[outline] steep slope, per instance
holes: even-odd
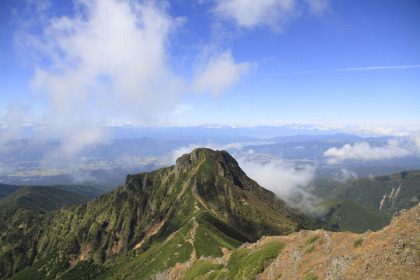
[[[320,222],[328,228],[330,228],[336,231],[350,231],[356,233],[362,233],[368,230],[376,231],[381,229],[388,225],[391,220],[391,215],[376,209],[369,208],[348,200],[328,199],[318,205],[328,211],[319,218]]]
[[[81,204],[89,200],[89,198],[81,194],[75,192],[69,191],[54,187],[46,186],[27,186],[20,188],[0,201],[0,211],[14,207],[25,207],[36,210],[43,211],[49,211],[58,209],[64,206],[69,206]]]
[[[0,200],[6,197],[17,190],[23,186],[10,185],[6,184],[1,184],[0,182]]]
[[[319,197],[330,198],[337,198],[346,200],[350,200],[367,207],[380,210],[392,215],[397,213],[402,209],[408,209],[418,204],[420,200],[420,171],[406,171],[384,176],[379,176],[372,178],[362,178],[351,180],[345,183],[339,183],[335,181],[323,179],[315,182],[316,187],[313,189],[313,193]]]
[[[343,233],[335,233],[322,230],[310,231],[303,230],[288,236],[264,237],[256,243],[247,243],[235,250],[229,252],[219,259],[203,258],[187,264],[179,265],[177,269],[173,268],[149,278],[154,280],[169,279],[160,276],[176,273],[177,277],[172,279],[284,279],[363,279],[371,280],[378,279],[419,279],[420,275],[420,222],[420,204],[410,210],[402,210],[400,216],[393,219],[390,225],[378,232],[369,231],[363,234]]]
[[[309,229],[319,227],[317,223],[287,206],[271,192],[264,189],[246,176],[237,163],[227,152],[204,149],[196,149],[190,154],[185,155],[178,159],[175,166],[164,168],[148,173],[127,176],[125,184],[113,191],[81,205],[45,214],[37,214],[38,224],[43,224],[42,228],[34,227],[27,228],[20,216],[4,220],[6,229],[12,226],[24,228],[16,237],[23,236],[25,230],[32,230],[31,247],[35,253],[30,256],[14,253],[29,250],[23,243],[18,251],[11,241],[12,237],[5,231],[0,240],[5,246],[1,252],[0,263],[12,263],[13,270],[3,275],[9,277],[22,269],[20,262],[33,265],[15,276],[17,280],[28,273],[35,279],[53,279],[70,268],[89,266],[93,274],[113,275],[119,273],[115,263],[122,267],[135,263],[144,263],[139,278],[147,277],[148,270],[156,272],[178,263],[176,255],[168,256],[165,265],[158,266],[152,260],[160,255],[159,246],[165,246],[170,235],[180,231],[189,232],[188,226],[196,221],[199,235],[195,240],[205,240],[208,236],[211,246],[195,242],[185,245],[185,248],[195,247],[196,254],[205,256],[222,254],[224,248],[233,248],[245,241],[255,241],[265,235],[287,234],[302,229]],[[191,257],[189,250],[171,251],[180,254],[180,260],[185,261]],[[63,277],[78,270],[66,272]]]

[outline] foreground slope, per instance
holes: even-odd
[[[173,268],[150,278],[154,280],[167,279],[324,279],[420,279],[420,204],[409,210],[402,210],[400,216],[393,219],[390,225],[377,232],[369,231],[363,234],[356,234],[347,232],[339,233],[329,232],[324,230],[308,231],[304,230],[285,236],[264,237],[256,243],[247,243],[235,250],[228,252],[221,258],[204,258],[185,264],[182,269]]]
[[[34,279],[75,279],[79,273],[88,273],[90,278],[114,279],[126,273],[122,278],[144,279],[152,274],[200,256],[221,256],[225,250],[233,249],[243,242],[255,241],[265,235],[276,235],[287,234],[303,229],[312,229],[320,226],[311,219],[290,208],[281,200],[246,176],[237,163],[227,152],[204,149],[196,149],[190,154],[185,155],[177,160],[176,165],[151,172],[127,176],[125,184],[110,193],[97,197],[93,200],[78,206],[48,213],[36,213],[33,220],[27,218],[28,214],[23,212],[10,213],[10,218],[3,218],[3,226],[5,230],[0,237],[0,241],[5,245],[0,252],[1,277],[6,278],[15,275],[15,279],[24,279],[29,275]],[[20,237],[26,237],[16,248],[14,240]],[[169,242],[174,235],[178,235],[178,243]],[[11,236],[9,228],[20,228],[19,232],[14,231]],[[197,230],[190,234],[191,227]],[[28,267],[16,276],[26,265]],[[159,257],[166,257],[160,261]]]

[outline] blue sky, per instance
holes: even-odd
[[[145,126],[173,126],[198,125],[206,123],[248,126],[296,123],[330,125],[419,127],[420,123],[420,2],[416,0],[357,0],[351,1],[329,0],[261,0],[141,1],[109,0],[81,1],[25,1],[3,0],[0,4],[0,122],[10,135],[19,135],[19,126],[32,125],[48,131],[66,130],[84,135],[92,133],[92,138],[101,137],[103,132],[96,128],[105,125],[131,124]]]

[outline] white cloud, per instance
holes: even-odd
[[[179,25],[179,20],[170,16],[167,12],[168,3],[164,2],[150,1],[143,2],[126,0],[96,0],[92,1],[76,0],[74,14],[70,16],[55,17],[51,18],[47,5],[42,5],[42,9],[37,9],[41,14],[37,23],[32,20],[27,24],[37,25],[42,32],[33,32],[33,28],[29,26],[17,32],[16,39],[17,45],[36,50],[36,72],[30,84],[35,91],[38,110],[42,112],[43,127],[37,131],[37,138],[60,137],[60,145],[49,153],[43,161],[44,165],[53,166],[66,160],[68,165],[85,149],[107,141],[110,136],[109,130],[103,126],[110,122],[123,122],[129,120],[141,123],[151,123],[158,114],[172,112],[176,106],[184,82],[171,71],[170,62],[170,55],[168,50],[169,38]]]
[[[380,147],[372,147],[369,143],[365,142],[357,142],[353,145],[347,144],[341,148],[337,148],[333,147],[324,152],[324,157],[328,158],[328,163],[333,164],[339,163],[348,160],[361,160],[365,161],[376,160],[382,160],[403,157],[411,155],[411,152],[406,149],[402,148],[397,140],[389,140],[386,146]]]
[[[171,71],[167,61],[167,46],[168,35],[177,22],[166,13],[165,7],[149,2],[145,4],[128,1],[108,1],[98,0],[93,2],[77,1],[81,7],[74,17],[53,18],[45,28],[45,32],[38,42],[45,40],[41,47],[49,62],[49,65],[39,65],[32,83],[34,88],[46,94],[54,115],[60,123],[74,118],[75,113],[89,115],[101,114],[135,116],[139,118],[147,118],[155,112],[171,110],[177,99],[180,82]]]
[[[307,213],[314,213],[318,199],[305,190],[314,179],[316,168],[312,166],[307,165],[302,168],[298,169],[282,160],[277,160],[266,163],[262,163],[249,161],[245,158],[240,158],[238,161],[240,166],[247,175],[263,187],[274,192],[279,197],[284,200],[290,205],[299,209]]]
[[[369,135],[383,135],[402,136],[406,136],[410,134],[410,131],[407,130],[407,127],[393,126],[383,126],[378,125],[374,126],[351,126],[345,127],[344,131],[348,133],[353,133]],[[416,128],[417,130],[420,128]]]
[[[262,186],[272,191],[282,198],[288,198],[295,188],[300,187],[306,187],[313,180],[315,172],[315,168],[311,166],[306,166],[302,169],[297,169],[289,165],[284,160],[277,160],[266,163],[260,163],[248,161],[242,158],[239,161],[241,167],[247,174],[250,177],[256,181]]]
[[[169,3],[164,1],[98,0],[91,1],[75,0],[74,13],[67,16],[51,17],[48,1],[36,8],[39,14],[24,25],[16,34],[16,43],[35,56],[35,74],[30,83],[35,92],[38,109],[44,126],[37,132],[46,136],[59,135],[64,139],[60,146],[64,154],[76,153],[95,143],[101,143],[110,134],[100,128],[109,123],[125,123],[129,122],[151,125],[162,120],[161,116],[181,114],[190,108],[179,104],[180,97],[191,88],[200,93],[211,93],[216,95],[237,83],[250,67],[250,63],[235,63],[230,51],[215,53],[207,52],[203,63],[199,63],[192,82],[176,74],[172,69],[174,56],[170,51],[170,41],[185,20],[178,18],[174,18],[168,13]],[[34,26],[43,32],[33,32]]]
[[[282,30],[284,25],[301,15],[305,6],[308,7],[310,12],[315,13],[320,13],[327,9],[328,5],[328,0],[306,0],[302,1],[294,0],[261,0],[257,1],[249,0],[215,0],[216,4],[213,12],[220,18],[233,21],[237,26],[247,28],[254,28],[258,26],[267,26],[275,30]]]
[[[261,25],[266,25],[276,29],[295,16],[296,1],[292,0],[261,0],[257,1],[249,0],[220,0],[216,2],[215,13],[223,18],[232,20],[239,26],[248,28],[252,28]]]
[[[210,57],[196,72],[192,90],[201,93],[209,92],[216,96],[239,81],[241,76],[247,73],[251,67],[251,64],[245,62],[243,63],[235,63],[230,51],[227,51]]]
[[[349,180],[353,179],[357,179],[358,177],[356,173],[354,171],[345,169],[344,168],[340,170],[340,172],[335,178],[336,181],[343,183],[347,182]]]

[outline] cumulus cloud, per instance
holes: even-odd
[[[242,63],[235,63],[230,51],[227,51],[210,57],[196,72],[192,90],[201,93],[209,92],[217,96],[223,91],[235,84],[240,80],[240,77],[247,73],[251,67],[251,64],[246,62]]]
[[[300,16],[304,6],[307,6],[312,13],[319,13],[325,10],[328,5],[328,1],[324,0],[307,0],[303,1],[291,0],[261,0],[257,1],[249,0],[215,0],[216,5],[213,12],[222,19],[231,20],[239,27],[250,28],[254,28],[258,26],[268,26],[275,30],[281,30],[285,24]]]
[[[170,70],[167,60],[167,42],[170,31],[177,26],[177,21],[166,14],[166,7],[152,2],[139,3],[132,1],[76,1],[80,7],[73,18],[67,17],[53,18],[45,28],[43,36],[36,38],[42,46],[41,50],[49,63],[38,66],[32,85],[37,90],[45,93],[54,115],[61,122],[74,118],[76,112],[90,116],[106,112],[110,115],[130,114],[144,119],[152,114],[172,107],[176,100],[180,83],[177,78]]]
[[[327,162],[331,164],[335,164],[340,163],[346,160],[361,160],[365,161],[376,160],[381,160],[404,157],[412,154],[408,149],[402,148],[397,140],[389,140],[386,146],[378,147],[372,147],[369,143],[365,142],[357,142],[353,145],[347,144],[340,148],[333,147],[324,152],[324,157],[328,157]]]

